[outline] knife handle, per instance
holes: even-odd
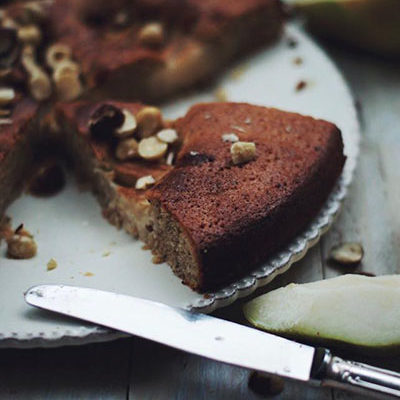
[[[371,366],[366,364],[344,360],[331,354],[330,350],[324,349],[318,349],[316,356],[312,373],[312,378],[320,380],[323,386],[329,386],[352,391],[365,393],[366,390],[371,394],[371,390],[377,395],[383,395],[385,398],[390,397],[400,398],[400,374],[395,372]]]

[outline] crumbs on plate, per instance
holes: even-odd
[[[58,264],[56,260],[53,258],[51,258],[47,264],[47,271],[51,271],[57,268]]]
[[[215,100],[219,102],[224,102],[228,101],[228,97],[226,92],[224,88],[217,88],[214,93]]]

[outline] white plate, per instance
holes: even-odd
[[[8,210],[15,226],[22,222],[33,233],[38,244],[38,255],[34,259],[21,261],[9,260],[4,257],[5,245],[1,247],[0,270],[0,347],[15,347],[58,346],[68,344],[79,344],[113,339],[122,335],[87,324],[83,324],[33,309],[24,304],[23,292],[32,285],[50,283],[78,285],[113,291],[159,301],[171,305],[189,308],[194,307],[206,312],[230,303],[239,297],[247,295],[289,268],[292,263],[304,256],[308,248],[317,242],[320,236],[331,224],[344,196],[355,166],[358,151],[359,129],[352,97],[342,77],[330,60],[310,39],[296,27],[288,25],[286,34],[280,43],[248,60],[241,77],[234,80],[229,73],[217,86],[225,88],[229,101],[244,101],[303,113],[335,122],[342,130],[348,159],[342,179],[323,210],[304,234],[298,237],[290,246],[248,277],[219,292],[206,297],[195,293],[181,283],[171,272],[168,265],[152,265],[150,252],[141,249],[142,244],[121,231],[117,231],[102,218],[99,206],[91,194],[79,192],[71,179],[63,193],[48,199],[37,199],[27,196],[20,197]],[[188,97],[164,109],[168,117],[182,116],[190,105],[199,101],[213,101],[213,90]],[[47,271],[46,264],[52,258],[56,259],[58,266],[54,271]],[[297,48],[290,48],[287,43],[287,35],[299,41]],[[295,87],[300,80],[307,82],[306,89],[296,93]],[[297,65],[292,61],[299,56],[303,58],[303,65]]]

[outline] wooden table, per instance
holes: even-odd
[[[259,399],[263,397],[252,392],[248,386],[249,370],[224,365],[136,338],[131,338],[109,343],[56,349],[0,350],[0,399],[133,399],[195,399],[220,400]],[[359,164],[354,181],[340,217],[333,228],[307,256],[287,273],[273,282],[271,287],[278,287],[293,281],[300,282],[312,281],[341,274],[342,270],[335,269],[326,262],[331,246],[342,241],[361,241],[365,250],[365,256],[359,270],[376,274],[395,273],[399,270],[400,248],[400,71],[399,64],[380,61],[368,56],[328,48],[333,58],[344,73],[357,99],[363,131],[363,139]],[[287,381],[281,394],[275,399],[359,399],[363,398],[328,389],[314,388],[295,382]],[[219,317],[244,323],[241,313],[241,302],[215,313]],[[399,370],[400,362],[393,359],[384,361],[368,360],[370,362]]]

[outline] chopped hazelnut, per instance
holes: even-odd
[[[343,265],[354,265],[360,263],[364,255],[364,250],[361,244],[356,242],[350,242],[348,243],[344,243],[331,249],[330,256],[331,259],[336,262]]]
[[[92,135],[99,139],[103,139],[111,137],[115,130],[123,124],[124,120],[124,115],[120,109],[110,104],[103,104],[98,107],[95,110],[92,114],[89,121],[89,129]]]
[[[37,250],[37,246],[34,240],[31,236],[18,234],[14,234],[12,237],[7,240],[8,247],[7,250],[7,255],[9,258],[20,259],[28,259],[33,258],[36,254]]]
[[[155,179],[150,175],[146,176],[144,176],[140,178],[136,181],[135,188],[139,190],[143,190],[146,189],[151,186],[154,185],[155,181]]]
[[[58,264],[56,260],[53,258],[52,258],[48,261],[47,266],[47,271],[51,271],[57,268]]]
[[[21,62],[24,68],[28,74],[28,82],[31,94],[37,101],[42,101],[50,97],[52,91],[50,79],[44,70],[36,63],[34,51],[33,47],[30,45],[26,45],[22,52]]]
[[[19,41],[25,44],[30,44],[35,46],[39,45],[42,39],[42,34],[38,26],[34,25],[26,25],[20,27],[17,32],[18,38]]]
[[[76,98],[81,94],[83,89],[80,79],[80,69],[77,63],[69,60],[65,60],[57,65],[54,70],[53,77],[54,82],[56,87],[57,95],[60,100],[67,101],[72,100]]]
[[[235,165],[236,165],[248,162],[255,159],[256,153],[256,147],[255,143],[251,142],[240,142],[240,141],[233,144],[232,143],[231,150],[232,160]]]
[[[239,141],[239,137],[236,134],[232,133],[227,133],[222,135],[222,140],[225,142],[229,142],[234,143]]]
[[[228,98],[227,93],[225,89],[220,87],[219,89],[218,87],[214,93],[215,100],[218,102],[227,102],[228,100]]]
[[[166,143],[171,144],[177,141],[178,139],[178,135],[175,129],[167,128],[169,129],[164,129],[160,130],[157,134],[157,138],[161,141]]]
[[[133,134],[137,127],[137,122],[135,116],[129,111],[123,108],[122,112],[124,116],[124,121],[122,125],[118,128],[115,130],[114,135],[119,138],[123,138],[129,136]]]
[[[14,89],[10,88],[0,88],[0,106],[3,106],[8,105],[13,102],[13,101],[15,98],[15,93]]]
[[[141,138],[145,138],[150,136],[154,134],[161,128],[163,124],[161,111],[156,107],[152,107],[148,106],[143,108],[137,113],[136,118],[140,136]]]
[[[174,152],[169,152],[166,158],[166,164],[169,165],[173,165],[174,158],[175,156]]]
[[[47,65],[53,69],[54,69],[62,62],[68,60],[70,60],[72,56],[72,52],[70,48],[68,46],[61,43],[56,43],[50,46],[49,46],[46,52],[46,61]]]
[[[142,45],[147,46],[160,46],[164,41],[164,31],[163,27],[160,23],[152,22],[154,23],[149,23],[143,26],[139,32],[138,37],[139,37],[139,41]]]
[[[134,158],[138,156],[138,145],[137,141],[133,138],[129,138],[127,139],[121,140],[118,144],[116,148],[116,158],[119,160],[123,161]]]
[[[162,158],[168,149],[168,145],[166,143],[162,142],[155,137],[143,138],[139,143],[138,150],[140,157],[147,160],[156,160]]]

